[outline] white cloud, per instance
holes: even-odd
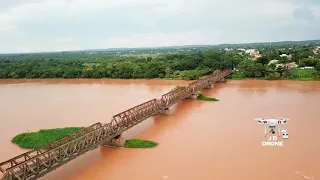
[[[9,6],[0,2],[0,42],[0,53],[28,51],[46,51],[105,48],[114,47],[164,46],[169,45],[230,43],[264,41],[308,39],[320,38],[320,34],[313,33],[316,30],[320,31],[319,18],[320,6],[313,0],[304,1],[298,0],[291,1],[287,0],[271,0],[267,1],[259,0],[119,0],[115,1],[107,0],[35,0],[23,1],[13,0]],[[294,10],[302,6],[310,8],[313,12],[313,20],[294,19],[293,14]],[[296,29],[303,25],[305,30],[300,30],[298,35]],[[276,30],[280,35],[274,34]]]

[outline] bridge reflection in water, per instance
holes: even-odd
[[[37,149],[32,150],[26,153],[22,154],[7,161],[0,163],[0,180],[17,180],[36,179],[42,176],[87,152],[96,148],[100,145],[107,144],[111,144],[115,141],[120,138],[122,133],[152,116],[167,113],[170,107],[174,104],[184,99],[197,96],[198,91],[204,88],[211,87],[214,83],[225,79],[225,77],[232,73],[232,70],[227,69],[227,70],[220,71],[205,77],[205,78],[194,82],[185,87],[178,88],[162,95],[161,99],[153,99],[113,116],[110,122],[111,123],[103,124],[99,122],[58,140],[52,142]]]

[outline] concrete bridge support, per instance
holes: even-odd
[[[188,98],[189,99],[197,99],[199,93],[197,92],[195,92],[191,94]]]
[[[222,79],[217,82],[219,82],[223,83],[227,82],[227,79],[226,78],[222,78]]]
[[[166,107],[166,108],[160,111],[159,111],[158,115],[170,115],[170,107]]]
[[[122,137],[122,135],[119,135],[117,136],[110,141],[105,143],[104,145],[103,143],[103,146],[112,147],[124,147],[125,145],[125,138]]]
[[[210,84],[210,85],[204,88],[205,89],[213,89],[214,88],[214,84]]]

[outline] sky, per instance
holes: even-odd
[[[115,48],[126,47],[132,48],[137,47],[151,47],[185,45],[195,45],[233,43],[265,42],[291,40],[307,40],[320,39],[320,0],[0,0],[0,53],[42,52],[74,50]]]

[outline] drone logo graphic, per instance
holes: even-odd
[[[267,133],[267,129],[269,129],[269,133],[275,134],[275,129],[278,128],[278,136],[280,136],[281,135],[280,131],[281,133],[282,131],[282,136],[285,140],[286,139],[288,138],[288,134],[285,129],[281,131],[280,125],[278,124],[286,124],[289,119],[287,118],[280,117],[278,118],[268,118],[266,119],[262,117],[260,118],[253,119],[259,122],[257,123],[259,124],[264,124],[265,126],[265,132],[264,136],[266,137]]]

